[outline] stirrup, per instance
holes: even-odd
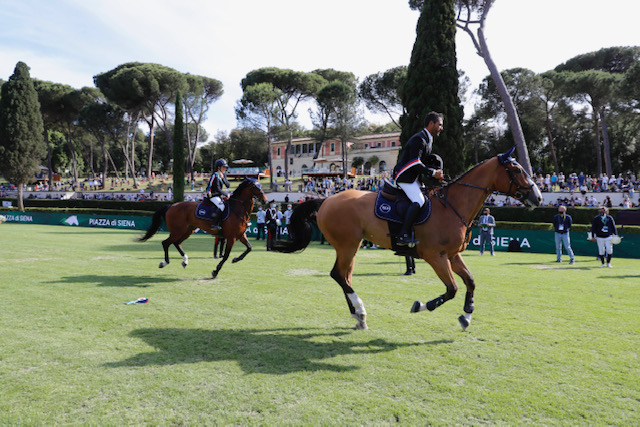
[[[413,238],[413,233],[406,233],[401,235],[397,236],[396,240],[396,244],[399,246],[407,246],[411,248],[416,246],[419,242]]]

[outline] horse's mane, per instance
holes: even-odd
[[[492,159],[494,157],[492,157],[482,161],[471,167],[471,168],[459,175],[455,178],[448,183],[451,184],[460,180],[476,168],[482,165]]]
[[[231,197],[234,198],[238,198],[242,192],[243,191],[248,187],[253,184],[253,180],[250,178],[245,178],[232,194]]]

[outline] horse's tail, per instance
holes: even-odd
[[[147,230],[145,235],[139,238],[138,241],[145,241],[152,237],[159,229],[162,224],[162,222],[165,217],[167,212],[170,207],[170,204],[159,209],[154,213],[151,226]]]
[[[304,250],[309,244],[311,240],[313,231],[312,224],[315,220],[315,215],[325,199],[311,199],[297,206],[292,213],[288,229],[290,240],[279,241],[275,241],[273,247],[274,251],[286,253],[290,253]]]

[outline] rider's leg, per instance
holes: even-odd
[[[409,199],[413,202],[409,207],[406,212],[401,230],[398,236],[397,243],[399,245],[417,244],[417,241],[412,240],[411,229],[420,212],[421,209],[425,202],[424,196],[417,181],[410,183],[398,183],[398,185],[405,193]]]

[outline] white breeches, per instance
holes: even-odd
[[[610,236],[605,238],[597,237],[596,238],[596,242],[598,247],[598,251],[599,255],[604,255],[605,253],[605,249],[608,255],[612,255],[613,251],[612,237]]]
[[[417,180],[411,183],[396,183],[405,193],[412,202],[417,203],[422,207],[425,203],[425,198],[422,192],[419,184]]]
[[[210,198],[210,201],[213,203],[222,211],[224,210],[224,203],[222,199],[218,196],[214,196]]]

